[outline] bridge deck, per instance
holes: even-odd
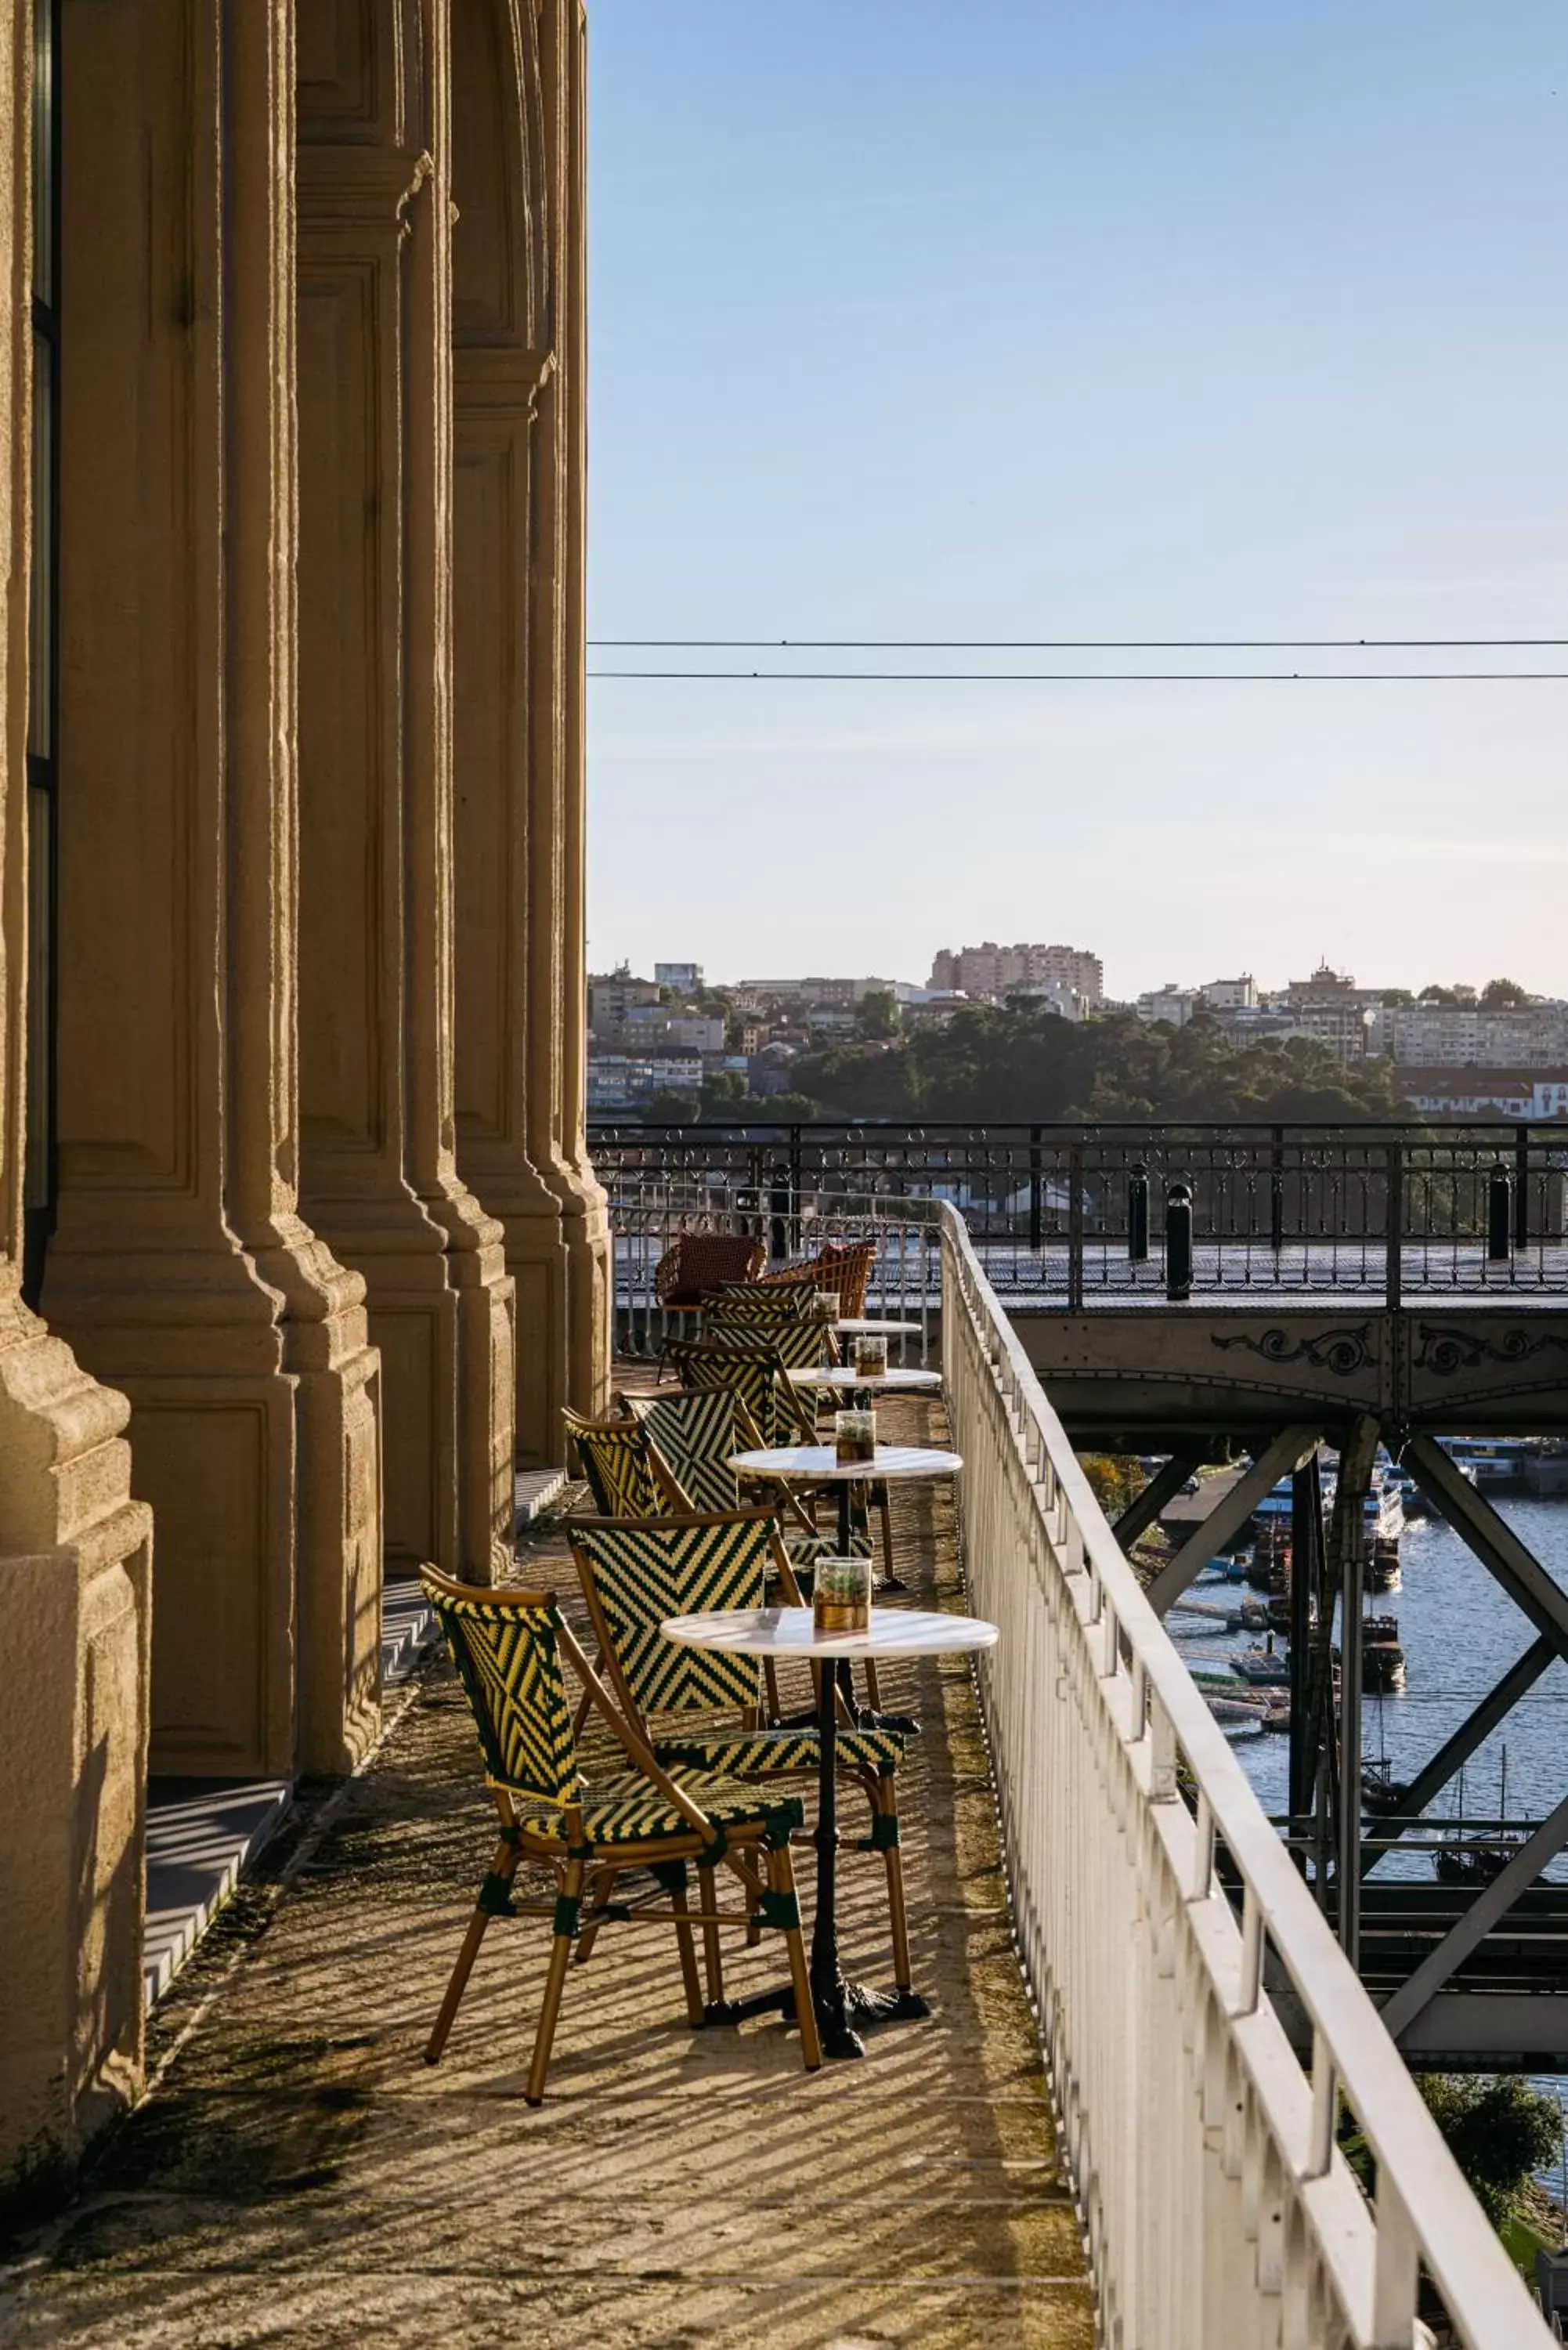
[[[933,2019],[871,2034],[866,2062],[803,2074],[796,2039],[774,2020],[694,2035],[684,2027],[673,1949],[649,1934],[610,1936],[568,1986],[546,2105],[534,2114],[520,2096],[544,1953],[537,1925],[493,1927],[441,2067],[427,2071],[419,2052],[493,1836],[466,1709],[449,1670],[435,1669],[280,1898],[275,1877],[242,1895],[156,2019],[161,2054],[191,2033],[10,2314],[16,2350],[69,2338],[78,2350],[139,2350],[154,2343],[546,2344],[554,2350],[701,2341],[707,2350],[814,2350],[827,2343],[1088,2350],[1094,2331],[1076,2217],[1060,2170],[1034,2029],[1010,1942],[986,1767],[968,1670],[959,1659],[886,1669],[887,1701],[919,1711],[926,1726],[907,1767],[905,1851],[917,1979],[933,1995]],[[959,1602],[951,1493],[898,1488],[897,1537],[926,1604]],[[857,1972],[886,1980],[889,1959],[878,1862],[848,1855],[844,1940]],[[752,1953],[726,1937],[726,1981],[740,1991],[778,1980],[776,1940]],[[576,1593],[560,1536],[543,1534],[524,1554],[528,1574]],[[904,1404],[907,1430],[943,1440],[933,1409]]]

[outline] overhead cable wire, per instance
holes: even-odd
[[[911,685],[940,682],[1152,683],[1225,683],[1511,682],[1568,681],[1568,671],[1008,671],[722,670],[601,668],[587,671],[588,679],[657,681],[876,682]]]
[[[590,637],[587,643],[593,650],[1538,650],[1568,647],[1568,637],[1517,637],[1329,638],[1325,639],[744,639]]]

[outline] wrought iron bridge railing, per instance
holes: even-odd
[[[1012,1304],[1062,1304],[1066,1309],[1229,1293],[1352,1294],[1397,1306],[1405,1297],[1568,1295],[1568,1125],[1451,1124],[834,1125],[594,1125],[590,1150],[614,1203],[648,1227],[661,1213],[673,1230],[706,1216],[750,1215],[785,1251],[815,1222],[876,1212],[876,1202],[946,1201],[961,1214],[992,1287]],[[622,1305],[637,1289],[630,1261],[623,1266]]]

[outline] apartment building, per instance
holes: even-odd
[[[1417,1004],[1377,1007],[1371,1028],[1369,1049],[1385,1055],[1401,1067],[1481,1066],[1516,1069],[1539,1068],[1568,1060],[1568,1003],[1550,1001],[1512,1008],[1488,1009],[1476,1005]]]
[[[934,957],[928,988],[936,993],[961,992],[971,999],[1000,1002],[1011,993],[1033,988],[1059,987],[1078,994],[1089,1009],[1096,1008],[1105,997],[1102,959],[1088,951],[1061,944],[1021,943],[1007,946],[989,941],[955,951],[943,948]]]

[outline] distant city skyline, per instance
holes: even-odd
[[[1568,398],[1568,12],[1549,0],[1480,11],[1468,0],[1333,0],[1314,10],[1251,10],[1236,0],[1129,0],[1114,11],[996,0],[973,42],[935,0],[803,1],[786,15],[717,0],[595,0],[589,591],[596,638],[1536,638],[1568,635],[1568,484],[1559,438]],[[1554,988],[1568,852],[1568,683],[1249,684],[600,681],[591,689],[589,949],[595,963],[667,953],[674,899],[714,972],[844,967],[921,975],[935,944],[967,938],[1084,937],[1102,954],[1113,995],[1240,966],[1287,976],[1327,961],[1388,985],[1508,973],[1541,993]],[[598,650],[594,669],[1109,668],[1116,656]],[[1134,669],[1361,666],[1293,648],[1279,655],[1130,653]],[[1568,667],[1565,652],[1374,656],[1376,668]]]
[[[1401,974],[1365,973],[1353,965],[1316,953],[1300,967],[1287,969],[1277,955],[1262,969],[1243,960],[1218,958],[1214,968],[1168,970],[1145,975],[1136,983],[1121,983],[1121,975],[1106,964],[1103,995],[1107,1003],[1133,1003],[1141,995],[1168,985],[1195,991],[1224,980],[1252,977],[1260,993],[1278,992],[1324,968],[1353,979],[1360,991],[1406,989],[1414,993],[1428,986],[1471,987],[1479,993],[1491,980],[1511,979],[1532,994],[1559,1000],[1568,995],[1568,977],[1533,986],[1515,969],[1506,966],[1475,972],[1425,967]],[[874,968],[869,962],[839,960],[766,971],[751,965],[724,970],[682,938],[680,958],[701,971],[704,985],[720,991],[770,978],[794,980],[815,974],[835,979],[864,976]],[[590,941],[589,970],[601,976],[626,967],[636,977],[647,977],[671,960],[663,944],[639,962],[635,955],[615,952],[601,954]],[[940,945],[913,955],[909,969],[885,968],[880,974],[890,982],[923,988]],[[1083,951],[1098,956],[1096,943],[1086,937]]]

